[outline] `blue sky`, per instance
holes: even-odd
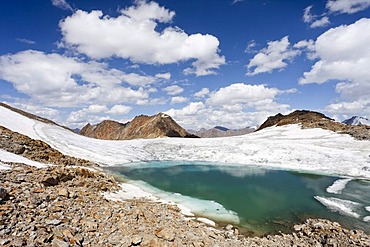
[[[370,0],[323,0],[319,1],[257,0],[160,0],[156,1],[92,0],[2,0],[0,11],[0,101],[51,119],[70,127],[81,127],[89,122],[94,124],[105,119],[112,119],[125,122],[140,114],[152,115],[164,111],[186,128],[209,128],[219,124],[232,129],[259,125],[269,116],[298,109],[306,109],[320,111],[338,120],[357,115],[370,117]]]

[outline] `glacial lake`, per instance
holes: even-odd
[[[231,223],[238,226],[247,234],[261,235],[281,232],[290,232],[294,224],[302,223],[307,218],[324,218],[339,222],[342,226],[353,229],[361,229],[370,234],[370,180],[350,179],[291,171],[279,170],[250,166],[231,165],[203,162],[165,162],[155,161],[150,162],[118,166],[106,168],[111,172],[119,176],[122,180],[136,185],[160,198],[183,204],[193,209],[193,213],[200,217],[207,217],[221,224]]]

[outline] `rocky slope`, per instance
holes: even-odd
[[[208,138],[221,137],[236,136],[243,135],[251,133],[255,131],[255,129],[251,127],[247,127],[242,129],[228,129],[223,127],[217,126],[213,127],[215,128],[207,129],[201,129],[197,131],[188,131],[191,133],[202,138]]]
[[[99,166],[92,162],[85,160],[65,155],[56,150],[52,148],[46,143],[40,140],[35,140],[30,138],[26,136],[10,130],[0,125],[0,149],[22,156],[35,161],[63,166],[69,165],[82,166]]]
[[[86,136],[99,139],[112,140],[125,140],[143,138],[172,137],[197,137],[194,135],[190,134],[186,131],[179,125],[169,116],[160,112],[159,114],[152,116],[141,115],[134,118],[131,122],[125,123],[125,124],[110,120],[106,120],[96,125],[87,124],[86,126],[81,129],[80,134]]]
[[[321,113],[311,111],[303,110],[298,110],[286,115],[278,114],[274,116],[269,117],[257,130],[257,131],[265,128],[277,125],[278,126],[286,125],[291,124],[300,124],[304,128],[320,128],[333,131],[344,134],[348,134],[355,138],[359,140],[370,140],[370,126],[362,125],[355,126],[353,125],[347,125],[342,123],[336,122],[328,117]]]

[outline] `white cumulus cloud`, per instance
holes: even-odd
[[[168,86],[164,88],[163,87],[163,91],[166,91],[168,95],[176,95],[181,93],[185,90],[183,88],[177,85],[170,85],[172,86]]]
[[[336,87],[336,91],[340,96],[340,102],[332,104],[328,106],[328,111],[337,114],[344,114],[351,109],[360,109],[363,111],[369,107],[370,91],[370,48],[369,44],[370,40],[370,19],[364,18],[352,24],[348,25],[343,25],[329,30],[318,37],[314,44],[314,58],[318,59],[312,67],[310,71],[304,73],[302,78],[298,82],[303,85],[313,83],[321,84],[330,81],[337,81]],[[358,110],[352,113],[362,115],[360,110]]]
[[[345,14],[350,14],[358,12],[363,10],[369,7],[370,5],[370,0],[328,0],[326,7],[329,11],[334,12]]]
[[[202,98],[208,95],[210,92],[209,88],[202,88],[201,90],[195,93],[194,92],[194,97],[201,98]]]
[[[106,113],[113,114],[125,114],[129,113],[132,109],[132,107],[123,105],[114,105],[110,110],[106,111]]]
[[[68,2],[65,1],[67,0],[51,0],[53,5],[59,8],[66,10],[71,10],[73,13],[73,9]]]
[[[174,96],[176,97],[172,97],[170,103],[171,105],[176,104],[183,103],[189,100],[188,99],[188,98],[180,96]]]
[[[159,73],[154,76],[157,78],[163,79],[167,80],[170,80],[171,78],[171,73],[167,72],[168,73]]]
[[[269,116],[274,115],[279,112],[286,113],[290,105],[281,104],[276,101],[276,96],[283,93],[295,93],[297,90],[281,90],[274,88],[269,88],[264,85],[252,85],[241,83],[235,83],[228,86],[221,88],[214,92],[210,93],[208,97],[203,101],[191,102],[183,108],[177,109],[172,108],[166,112],[183,126],[190,129],[211,128],[217,125],[221,125],[230,128],[243,128],[249,126],[256,126],[262,123]]]
[[[50,106],[56,106],[60,107],[71,106],[77,106],[91,104],[100,104],[122,102],[129,102],[134,103],[140,100],[147,99],[149,94],[146,90],[141,87],[134,89],[128,85],[124,86],[122,84],[144,85],[155,81],[154,77],[131,74],[125,74],[124,72],[114,69],[109,69],[106,63],[90,62],[84,62],[77,59],[53,53],[47,54],[43,52],[31,50],[27,50],[15,54],[11,54],[0,56],[0,78],[11,83],[16,90],[27,95],[37,102]]]
[[[156,64],[168,64],[186,61],[192,61],[193,67],[185,69],[184,73],[193,73],[199,76],[203,75],[214,74],[216,69],[225,63],[225,58],[219,55],[219,42],[217,38],[208,34],[193,34],[189,35],[184,31],[177,27],[168,26],[161,31],[156,30],[158,23],[168,23],[172,21],[175,12],[160,6],[155,2],[137,1],[135,5],[125,9],[121,10],[120,15],[116,17],[104,16],[102,12],[98,10],[87,12],[79,10],[59,23],[63,36],[62,44],[66,47],[72,48],[94,59],[117,57],[128,59],[135,63]]]
[[[326,16],[325,16],[320,19],[318,19],[312,22],[310,25],[311,28],[322,27],[326,26],[330,24],[329,18]]]
[[[328,25],[330,24],[329,17],[325,15],[320,18],[316,15],[313,15],[311,12],[313,6],[311,5],[304,9],[303,18],[302,18],[305,23],[309,24],[311,28],[323,27]]]
[[[287,65],[287,61],[291,60],[295,57],[300,54],[300,51],[292,48],[287,35],[280,40],[268,42],[268,47],[261,50],[260,49],[259,53],[254,56],[249,62],[247,66],[248,70],[247,75],[250,76],[268,72],[269,73],[277,69],[284,69]]]
[[[259,105],[261,102],[265,102],[267,100],[273,100],[275,96],[279,93],[279,90],[275,88],[269,88],[263,85],[252,85],[241,83],[235,83],[223,88],[221,88],[217,91],[211,94],[207,100],[207,104],[217,106],[221,106],[242,104],[251,107]]]

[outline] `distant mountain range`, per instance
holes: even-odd
[[[116,121],[109,120],[105,120],[98,124],[94,125],[88,124],[81,129],[80,134],[85,136],[99,139],[112,140],[125,140],[142,138],[173,137],[188,137],[193,138],[198,136],[193,135],[189,133],[179,125],[169,116],[163,113],[159,113],[159,114],[152,116],[141,115],[136,117],[130,122],[125,123],[121,123]]]
[[[350,118],[343,121],[342,123],[349,125],[366,125],[370,126],[370,120],[364,117],[356,116],[354,116]]]
[[[248,127],[241,129],[229,129],[225,127],[219,126],[215,126],[214,128],[208,129],[203,128],[197,131],[192,130],[188,130],[188,132],[193,134],[202,138],[210,138],[221,137],[236,136],[248,134],[254,132],[256,129],[252,127]]]

